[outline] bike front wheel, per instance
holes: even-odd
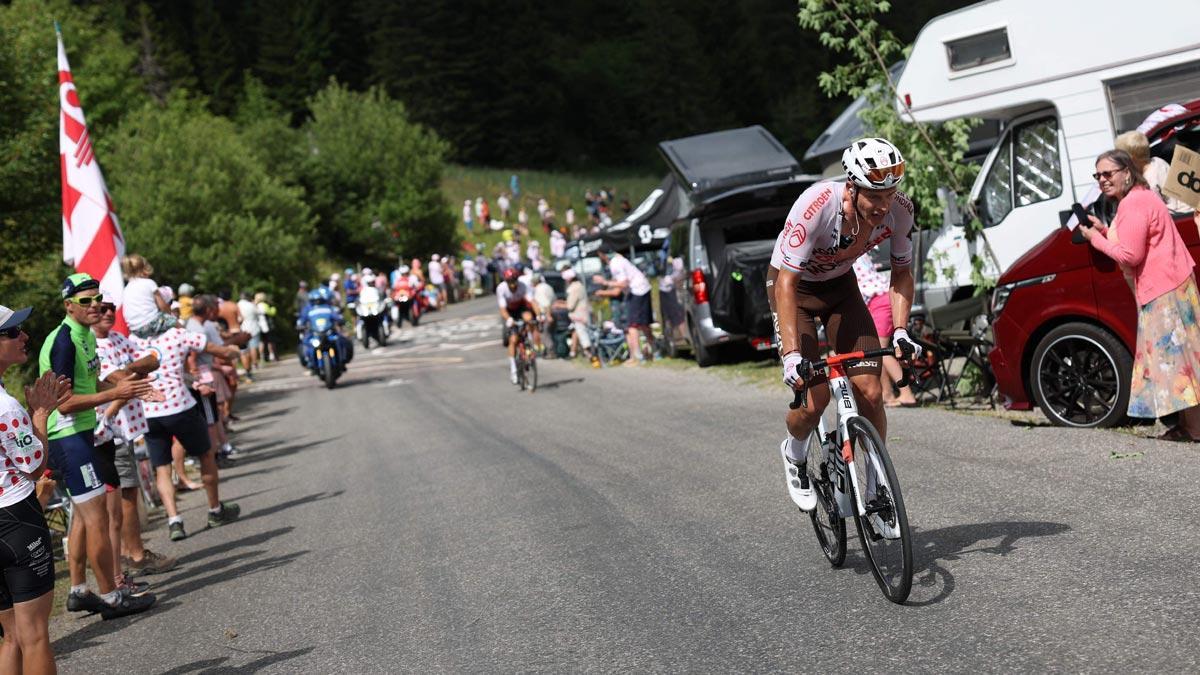
[[[839,513],[833,486],[828,475],[827,463],[823,462],[824,453],[817,430],[809,435],[807,461],[807,470],[810,476],[810,482],[817,498],[816,507],[809,513],[818,542],[825,556],[833,568],[843,565],[846,553],[846,528],[843,514]]]
[[[848,421],[848,430],[853,450],[853,467],[857,488],[862,490],[866,513],[855,513],[855,522],[864,552],[876,580],[886,597],[897,604],[903,603],[910,593],[913,573],[912,537],[897,476],[882,439],[871,423],[863,417],[854,417]]]

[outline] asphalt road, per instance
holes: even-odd
[[[486,300],[453,307],[378,353],[360,354],[337,389],[329,392],[291,363],[269,369],[243,400],[240,443],[252,453],[222,477],[223,497],[242,504],[242,521],[216,530],[202,530],[204,508],[198,495],[184,501],[191,539],[172,545],[160,526],[149,534],[152,547],[182,556],[180,569],[152,580],[162,597],[156,611],[112,623],[66,616],[52,626],[62,672],[275,673],[591,671],[1198,671],[1197,633],[1200,613],[1195,559],[1200,539],[1190,517],[1200,480],[1198,450],[1113,432],[1018,426],[1006,420],[928,409],[893,411],[889,440],[916,535],[918,577],[908,606],[894,606],[881,596],[853,538],[845,568],[829,568],[808,525],[786,498],[778,453],[787,393],[728,381],[693,369],[597,369],[543,360],[539,392],[519,395],[509,383],[491,304]]]

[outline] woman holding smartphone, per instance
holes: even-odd
[[[1200,297],[1193,272],[1194,263],[1164,202],[1150,188],[1128,152],[1113,149],[1098,156],[1095,177],[1103,194],[1119,206],[1110,227],[1090,216],[1092,227],[1079,228],[1092,247],[1117,262],[1132,286],[1138,307],[1137,340],[1128,413],[1130,417],[1157,418],[1179,412],[1178,423],[1159,438],[1174,441],[1200,441],[1200,326],[1196,325],[1200,307]]]

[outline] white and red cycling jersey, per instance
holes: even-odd
[[[882,222],[869,233],[869,243],[864,250],[859,246],[843,249],[839,247],[841,232],[843,197],[846,187],[845,181],[827,181],[814,184],[802,193],[793,205],[783,229],[777,238],[770,265],[779,269],[787,268],[799,273],[802,280],[811,281],[830,280],[848,272],[858,257],[887,239],[891,238],[891,260],[893,268],[906,267],[912,264],[913,250],[911,235],[914,225],[914,208],[910,198],[898,191],[894,194],[889,212]]]
[[[497,288],[496,294],[499,307],[507,310],[511,317],[518,318],[520,313],[525,310],[533,311],[533,306],[530,300],[533,296],[531,288],[525,281],[518,279],[516,290],[511,289],[507,282],[502,282]]]

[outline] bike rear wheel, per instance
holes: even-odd
[[[846,531],[845,520],[839,512],[834,495],[833,486],[828,477],[827,466],[822,460],[824,453],[819,440],[817,431],[813,431],[809,436],[807,468],[812,487],[817,497],[817,505],[809,514],[819,544],[825,556],[833,568],[843,565],[846,553]]]
[[[855,513],[855,523],[864,552],[876,581],[887,598],[894,603],[902,604],[910,594],[913,572],[912,537],[897,476],[885,446],[877,431],[869,421],[860,416],[849,419],[848,427],[854,458],[854,471],[857,484],[864,492],[863,501],[869,512],[865,514]]]

